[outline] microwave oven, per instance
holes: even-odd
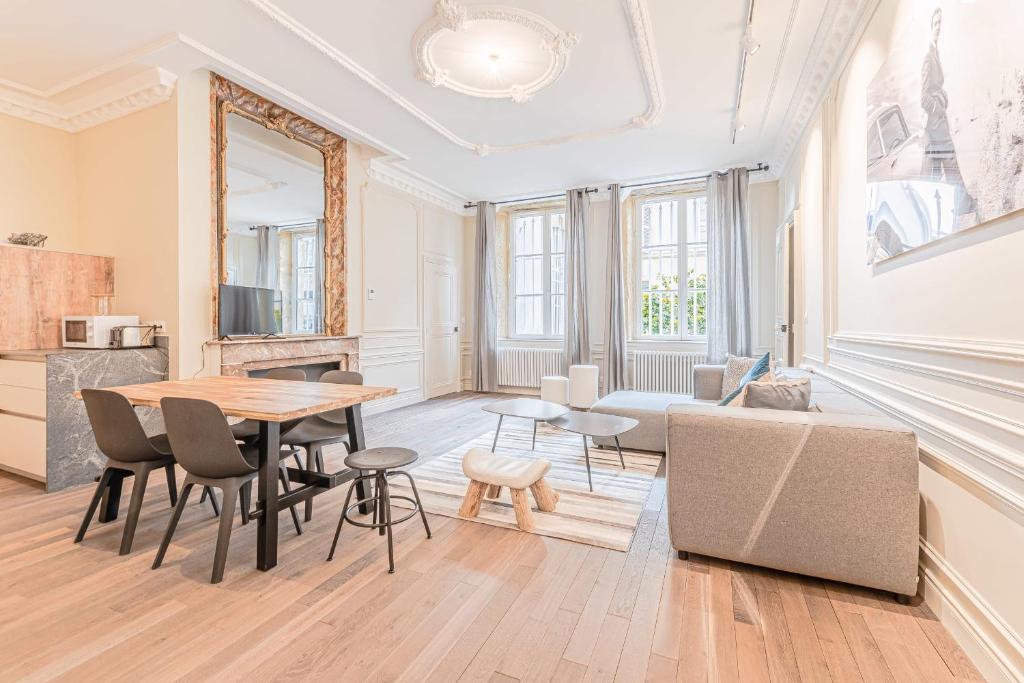
[[[112,331],[114,327],[129,326],[136,326],[140,323],[138,316],[89,315],[91,316],[62,316],[62,346],[73,348],[112,348]]]

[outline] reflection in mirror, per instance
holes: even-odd
[[[278,330],[283,334],[319,334],[324,330],[324,280],[325,264],[324,209],[324,156],[319,150],[231,112],[226,119],[227,150],[226,157],[227,182],[226,207],[227,236],[224,248],[227,284],[273,289]]]

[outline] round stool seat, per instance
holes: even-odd
[[[411,449],[396,447],[380,447],[358,451],[347,456],[344,461],[346,466],[351,469],[370,470],[384,470],[401,467],[414,462],[418,459],[418,453]]]

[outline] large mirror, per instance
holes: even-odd
[[[323,332],[325,232],[324,215],[324,156],[318,149],[268,129],[235,112],[227,115],[227,187],[226,206],[227,238],[225,244],[226,284],[272,290],[274,320],[279,334],[318,334]]]
[[[345,139],[221,77],[211,77],[215,103],[212,131],[217,149],[214,166],[217,210],[215,225],[219,266],[214,287],[214,329],[219,336],[268,335],[344,335],[347,331],[345,301]]]

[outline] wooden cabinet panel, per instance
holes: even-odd
[[[11,412],[46,419],[46,390],[0,384],[0,412]]]
[[[0,413],[0,467],[45,482],[46,474],[46,421],[36,419]]]
[[[41,390],[45,390],[46,384],[46,362],[0,359],[0,385],[4,385]]]

